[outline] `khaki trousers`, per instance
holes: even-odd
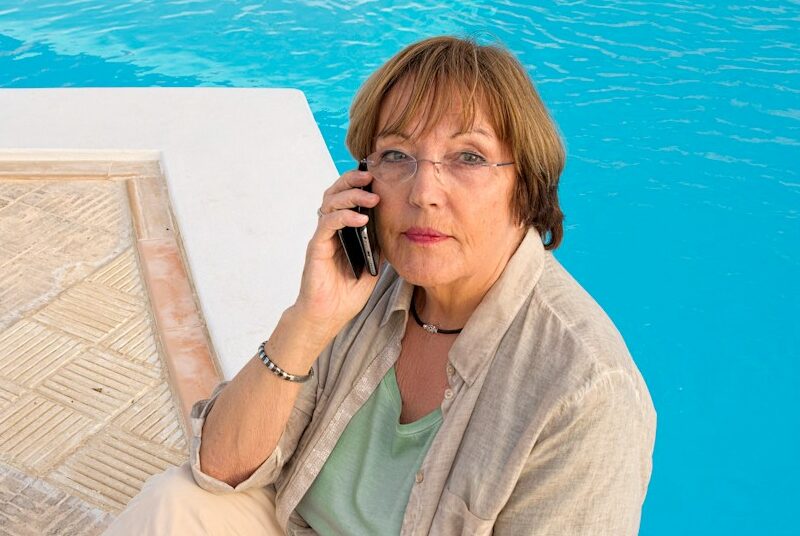
[[[275,517],[275,491],[271,486],[224,494],[214,494],[203,489],[195,483],[188,462],[181,466],[171,468],[148,479],[139,494],[132,499],[126,508],[105,532],[104,536],[144,536],[179,535],[183,536],[222,535],[265,535],[270,536],[285,535]]]

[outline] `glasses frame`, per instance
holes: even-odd
[[[439,161],[428,159],[419,159],[414,156],[409,154],[408,157],[414,161],[414,171],[406,177],[399,181],[386,183],[389,184],[401,184],[407,181],[411,178],[415,176],[419,169],[419,163],[426,161],[434,165],[435,170],[437,164],[442,167],[448,166],[450,165],[443,161]],[[508,162],[499,162],[495,163],[489,162],[485,162],[474,164],[477,167],[501,167],[515,164],[515,160]],[[369,158],[381,151],[375,151],[363,159],[359,160],[359,164],[363,164],[365,166],[369,166]],[[376,176],[375,176],[375,179],[384,182]]]

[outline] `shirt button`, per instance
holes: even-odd
[[[447,373],[448,376],[452,376],[454,374],[455,370],[452,364],[448,364],[446,369]]]
[[[422,470],[421,470],[417,472],[415,476],[415,480],[417,484],[422,483],[424,479],[424,474]]]
[[[453,396],[453,391],[450,389],[446,389],[444,393],[444,398],[448,400],[450,400]]]

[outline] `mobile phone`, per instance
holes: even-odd
[[[355,211],[368,215],[369,219],[366,225],[358,227],[346,227],[338,231],[339,238],[352,271],[356,278],[359,278],[365,267],[372,276],[378,275],[379,256],[373,208],[355,207]],[[366,163],[360,162],[358,167],[359,171],[367,171]],[[361,188],[367,191],[371,191],[371,184]]]

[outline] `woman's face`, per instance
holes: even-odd
[[[411,283],[426,288],[455,286],[460,291],[467,292],[473,288],[486,290],[500,274],[522,238],[525,229],[513,221],[510,202],[516,178],[514,165],[488,168],[482,180],[465,183],[443,166],[421,161],[414,176],[404,182],[390,185],[374,179],[372,189],[381,199],[376,211],[378,237],[383,254],[402,277]],[[446,155],[459,154],[465,159],[474,160],[476,155],[491,163],[510,162],[512,158],[509,150],[498,138],[482,110],[477,110],[474,124],[469,132],[461,134],[461,109],[456,105],[423,138],[408,132],[376,138],[375,152],[396,150],[419,159],[442,161]],[[398,88],[388,95],[381,107],[378,132],[393,118],[392,113],[403,108],[404,91]]]

